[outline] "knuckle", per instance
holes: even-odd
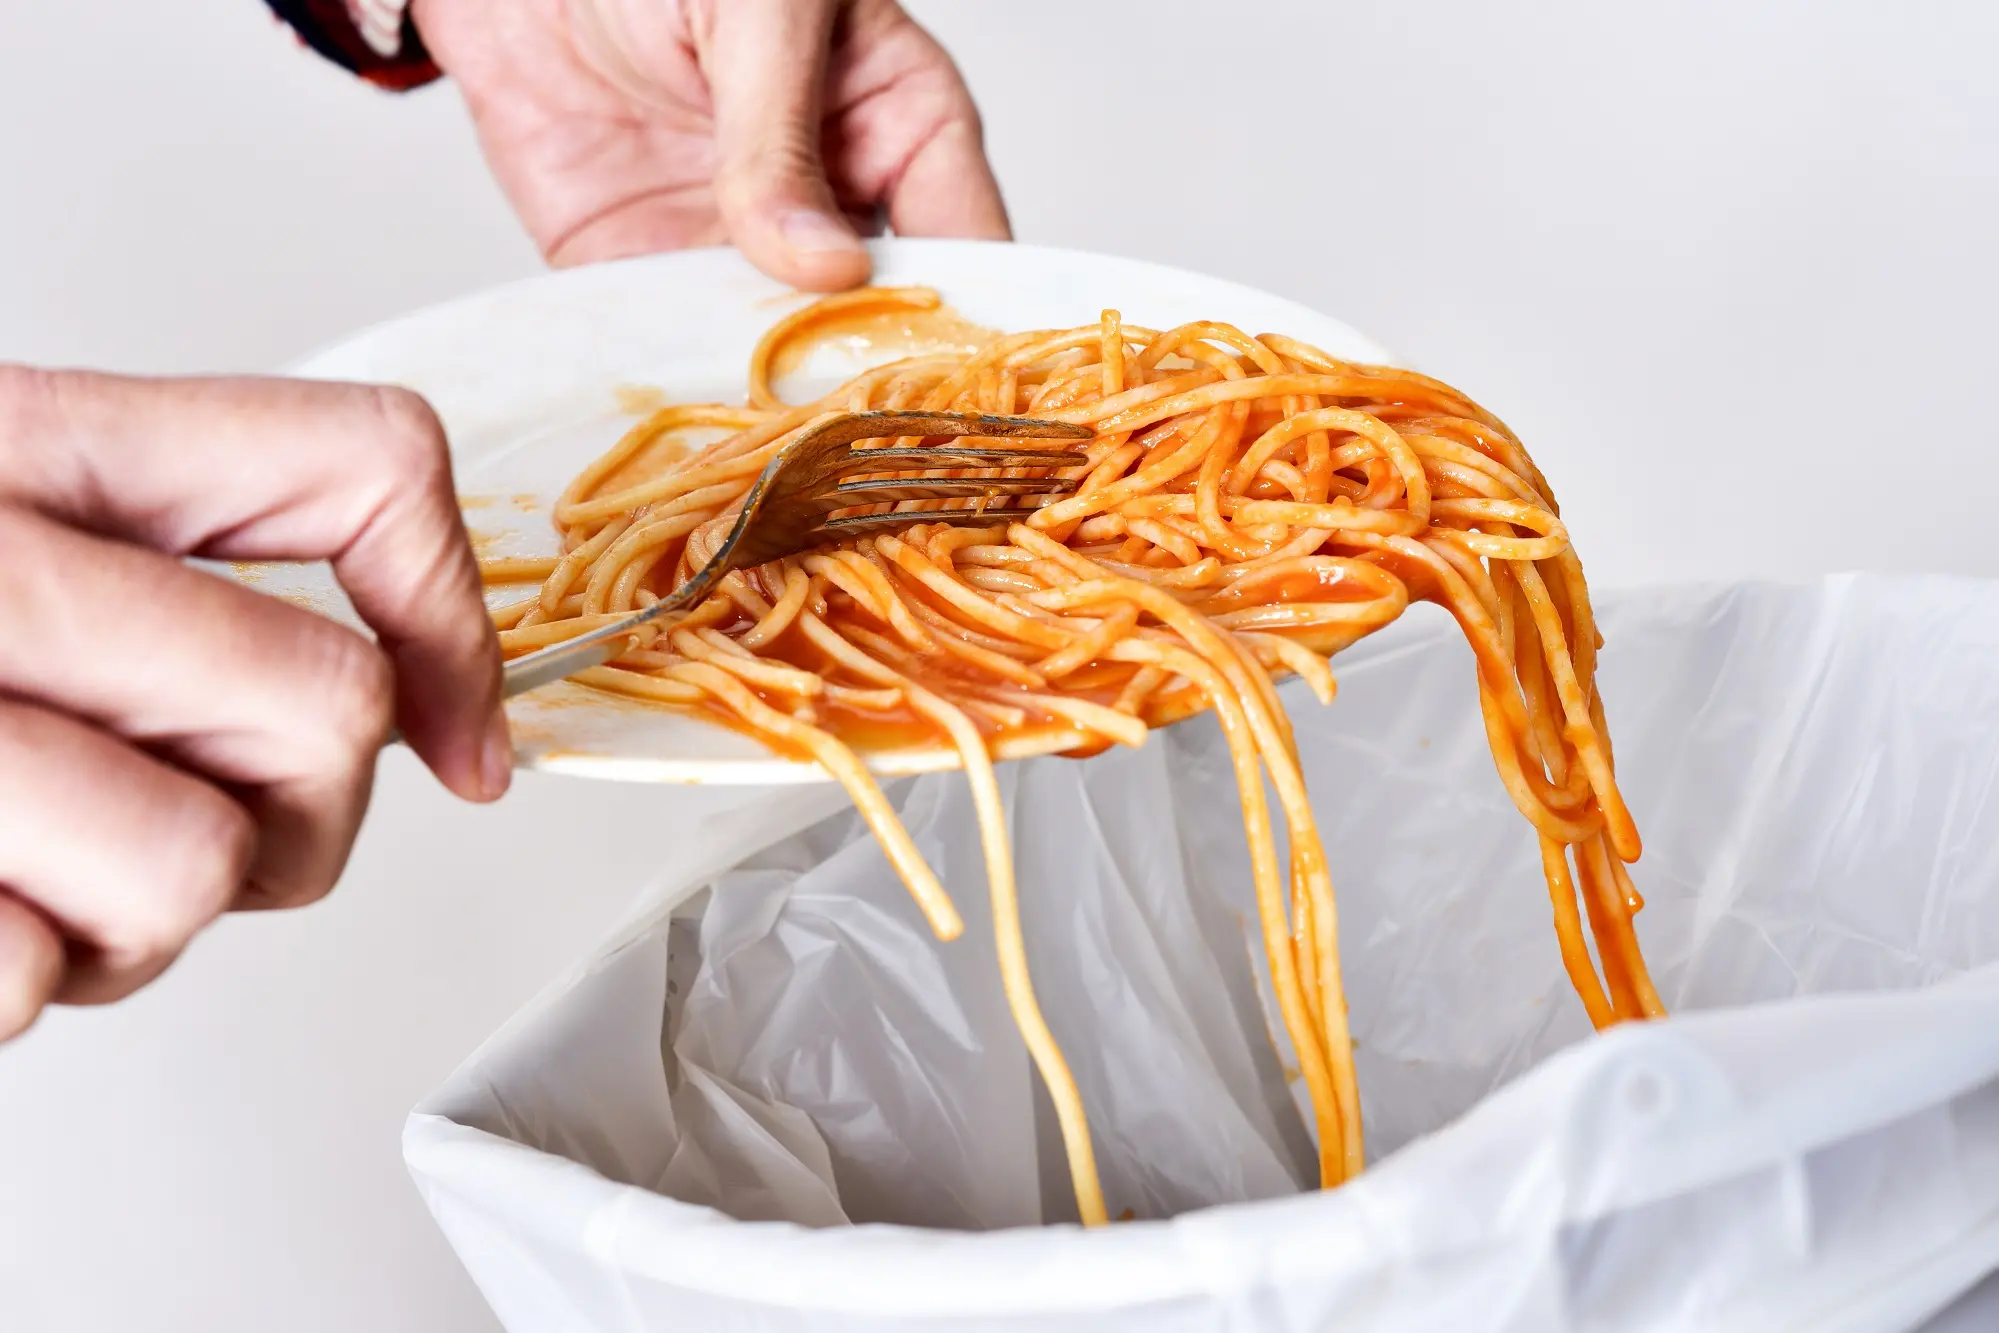
[[[51,930],[26,907],[10,900],[0,899],[0,1043],[13,1039],[32,1026],[54,990],[61,971],[63,953]]]
[[[791,178],[818,173],[821,165],[817,143],[805,127],[788,123],[776,129],[750,149],[743,160],[753,176],[764,178]]]
[[[14,363],[0,363],[0,460],[6,464],[0,468],[0,490],[6,489],[7,479],[25,471],[33,441],[47,434],[54,410],[51,373]]]
[[[49,408],[48,395],[52,373],[18,363],[0,362],[0,424],[11,434],[16,428],[23,429]]]
[[[786,125],[773,128],[755,142],[747,146],[733,162],[726,164],[715,182],[719,201],[730,209],[740,210],[766,204],[771,200],[796,193],[799,182],[818,182],[823,173],[818,144],[803,126]]]
[[[411,390],[395,386],[369,386],[369,408],[379,427],[374,433],[383,460],[398,481],[427,481],[449,470],[445,431],[437,413],[423,396]]]
[[[326,766],[346,768],[377,749],[386,738],[394,717],[394,678],[384,653],[351,631],[329,624],[311,629],[318,641],[312,651],[311,690],[306,693],[326,746],[321,757]]]
[[[215,788],[190,783],[171,813],[170,832],[155,850],[155,879],[150,891],[137,900],[151,907],[134,911],[116,940],[120,957],[159,960],[175,956],[194,934],[226,910],[248,873],[256,850],[257,832],[254,821],[242,807]]]
[[[0,1043],[6,1042],[26,1032],[34,1023],[43,1009],[45,999],[31,974],[22,972],[0,972]]]
[[[985,126],[981,112],[969,93],[961,85],[953,102],[956,120],[974,147],[983,148]]]

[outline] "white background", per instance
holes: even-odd
[[[1485,4],[1466,0],[1107,4],[1020,0],[916,7],[967,68],[1022,240],[1128,253],[1269,287],[1340,316],[1478,396],[1522,432],[1555,483],[1592,575],[1603,584],[1870,569],[1999,573],[1986,496],[1999,481],[1992,324],[1999,302],[1999,8],[1974,0],[1896,3]],[[340,894],[302,915],[226,922],[143,997],[111,1011],[59,1013],[0,1056],[0,1328],[28,1330],[489,1330],[493,1324],[406,1183],[396,1141],[406,1107],[605,929],[704,797],[526,779],[499,810],[459,809],[402,758],[389,759],[376,809]],[[0,358],[154,371],[273,368],[365,324],[538,267],[491,184],[449,87],[399,99],[367,91],[292,47],[253,0],[0,0]],[[542,832],[582,829],[587,855]]]

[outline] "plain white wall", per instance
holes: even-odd
[[[1521,431],[1555,482],[1591,572],[1603,584],[1880,569],[1999,573],[1984,500],[1999,478],[1988,397],[1999,227],[1999,9],[1976,0],[1896,4],[1762,0],[1653,6],[1451,0],[1109,4],[917,5],[968,70],[1023,240],[1135,254],[1276,289],[1341,316],[1478,396]],[[352,871],[330,903],[298,916],[226,922],[158,987],[117,1010],[60,1014],[0,1057],[0,1329],[486,1330],[492,1324],[403,1177],[395,1141],[406,1106],[603,931],[660,856],[658,832],[717,798],[528,780],[500,811],[457,809],[402,757],[392,757]],[[252,0],[0,2],[0,357],[155,371],[272,368],[369,322],[536,269],[483,167],[449,88],[398,100],[359,87],[291,46]],[[560,819],[588,829],[593,861],[578,866],[535,828]]]

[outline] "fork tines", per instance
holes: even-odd
[[[899,416],[900,433],[911,434],[945,423],[978,429],[979,444],[954,443],[922,447],[849,448],[829,468],[830,475],[847,478],[814,497],[823,513],[916,501],[993,500],[1036,496],[1052,499],[1076,490],[1077,479],[1045,475],[1046,470],[1082,466],[1090,461],[1085,454],[1065,449],[984,444],[986,427],[1002,438],[1086,439],[1094,434],[1086,427],[1022,419],[933,417],[928,414],[885,414],[881,417]],[[814,530],[834,538],[934,521],[998,524],[1030,517],[1035,508],[1012,505],[997,509],[981,506],[929,505],[824,518]],[[991,475],[1003,469],[1033,469],[1045,473],[1037,476]],[[975,471],[980,475],[938,475],[946,471]]]

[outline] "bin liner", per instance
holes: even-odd
[[[1089,1110],[1113,1226],[1078,1229],[1058,1132],[1000,992],[971,800],[955,773],[891,783],[889,795],[968,920],[958,942],[934,941],[864,825],[830,785],[769,792],[689,834],[628,926],[478,1051],[407,1123],[405,1157],[433,1214],[509,1330],[1283,1330],[1911,1330],[1999,1264],[1999,583],[1844,575],[1821,582],[1633,591],[1604,598],[1602,683],[1622,784],[1646,838],[1639,932],[1672,1019],[1593,1035],[1562,971],[1533,836],[1494,775],[1476,705],[1472,658],[1454,625],[1426,606],[1335,660],[1341,692],[1330,707],[1284,687],[1334,877],[1371,1169],[1344,1189],[1318,1193],[1301,1091],[1265,984],[1236,789],[1218,727],[1201,717],[1084,762],[1054,757],[1002,766],[1035,986]]]

